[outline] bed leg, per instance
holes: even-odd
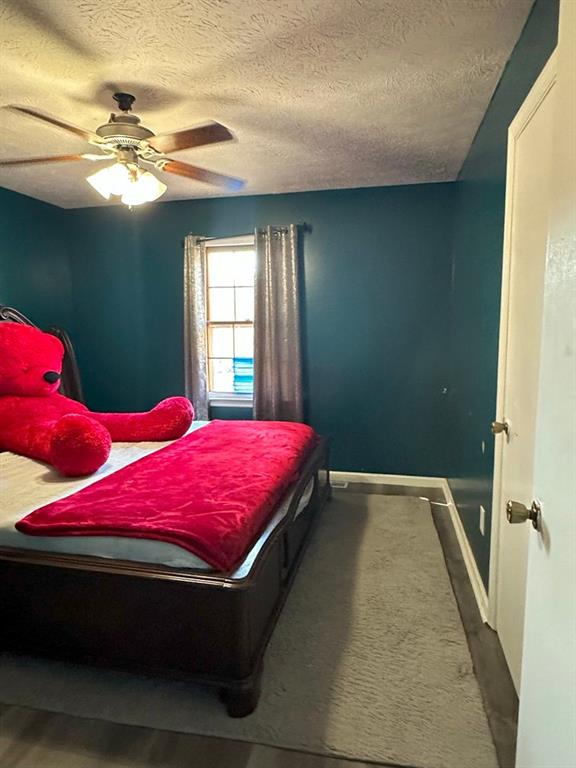
[[[260,676],[250,684],[240,687],[233,686],[220,689],[219,695],[221,700],[225,705],[228,716],[234,718],[243,718],[253,713],[257,707],[259,701],[261,689],[260,682]]]

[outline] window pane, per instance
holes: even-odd
[[[208,328],[209,334],[209,357],[232,358],[234,355],[234,349],[233,326],[212,326]]]
[[[235,344],[234,354],[236,358],[253,358],[254,338],[254,331],[253,326],[237,326],[234,328]]]
[[[254,288],[236,288],[236,321],[254,321]]]
[[[241,286],[252,286],[254,282],[256,260],[254,250],[237,250],[207,249],[207,283],[209,287],[226,287],[234,285]]]
[[[233,262],[233,268],[235,285],[242,286],[251,286],[254,284],[255,272],[255,251],[238,251],[230,255]]]
[[[234,321],[234,288],[209,288],[209,321]]]
[[[234,392],[234,386],[233,363],[231,359],[210,359],[210,390],[217,392]]]
[[[234,285],[234,267],[231,258],[232,254],[228,251],[222,251],[215,249],[207,252],[208,270],[208,286],[230,286]]]

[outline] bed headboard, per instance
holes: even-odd
[[[73,346],[69,336],[64,329],[52,326],[45,330],[60,339],[64,346],[65,352],[63,364],[61,385],[59,389],[60,393],[80,402],[84,403],[84,398],[79,370]],[[0,322],[5,321],[17,322],[36,327],[34,323],[23,314],[14,308],[0,304]]]

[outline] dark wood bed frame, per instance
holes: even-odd
[[[0,547],[0,605],[2,609],[1,650],[132,670],[160,676],[168,676],[218,687],[230,717],[244,717],[257,708],[264,653],[292,584],[318,514],[330,494],[327,441],[322,438],[301,469],[287,514],[266,539],[249,570],[237,578],[234,574],[173,568],[142,563]],[[69,396],[83,396],[72,345],[65,332],[53,328],[49,330],[63,340],[66,348],[66,365],[63,372],[63,388]],[[13,309],[0,306],[0,319],[32,324],[25,316]],[[314,482],[312,495],[305,509],[296,517],[298,504],[312,478]]]

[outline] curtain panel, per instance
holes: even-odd
[[[195,235],[187,235],[185,239],[184,256],[184,350],[185,372],[185,394],[193,402],[196,420],[207,420],[209,416],[207,369],[207,340],[206,327],[207,319],[205,283],[206,277],[206,253],[205,238]]]
[[[302,363],[301,359],[300,302],[298,253],[298,225],[283,227],[269,226],[255,230],[256,262],[254,340],[254,418],[261,420],[303,421]]]

